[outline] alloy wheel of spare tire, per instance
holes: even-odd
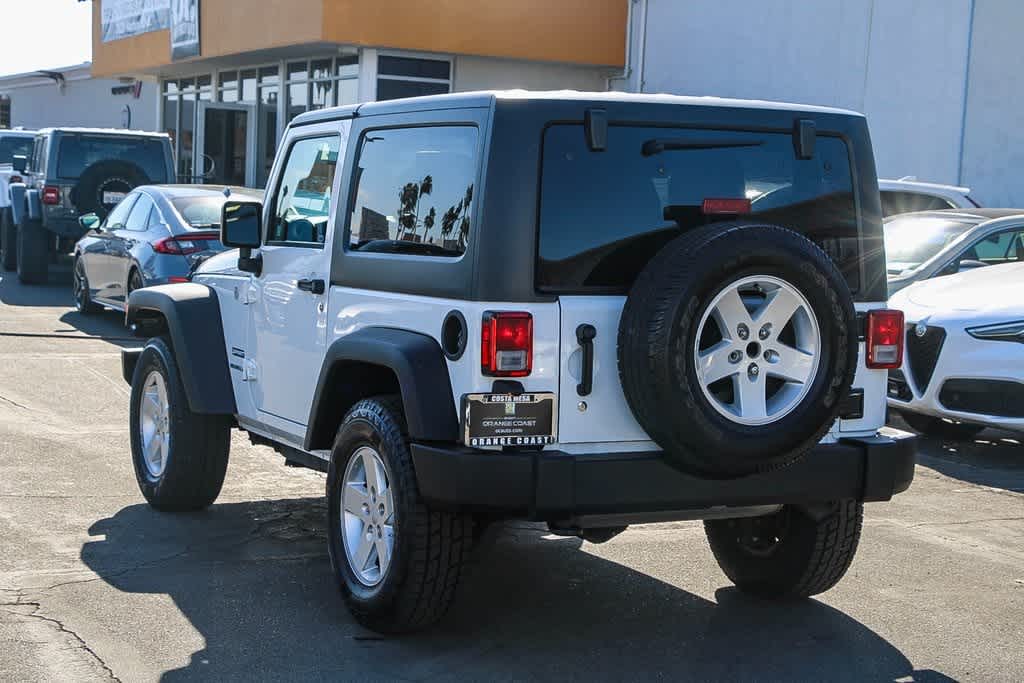
[[[845,280],[829,257],[808,238],[783,227],[752,222],[710,224],[668,243],[636,280],[622,312],[618,344],[619,369],[626,400],[637,420],[677,467],[708,477],[735,477],[790,464],[812,448],[836,420],[841,398],[849,391],[856,367],[858,339],[852,298]]]

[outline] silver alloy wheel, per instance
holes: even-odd
[[[754,275],[735,280],[719,291],[702,314],[695,339],[694,352],[695,367],[703,394],[717,412],[734,422],[745,425],[764,425],[782,418],[798,406],[809,390],[819,366],[821,337],[818,321],[808,301],[795,286],[775,276]],[[702,341],[708,338],[715,340],[702,348]]]
[[[144,383],[139,405],[141,440],[143,451],[143,460],[150,476],[155,479],[159,478],[165,470],[168,460],[170,441],[170,414],[167,388],[163,375],[156,369],[148,374]]]
[[[360,582],[369,587],[377,585],[386,575],[393,554],[395,515],[394,502],[387,469],[378,452],[370,446],[360,446],[349,460],[342,483],[340,519],[342,540],[349,565]]]

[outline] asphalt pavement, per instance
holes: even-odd
[[[346,611],[332,582],[325,542],[324,475],[284,466],[282,457],[236,433],[224,490],[215,506],[199,514],[165,514],[148,508],[136,486],[130,461],[127,428],[128,388],[120,376],[119,346],[129,342],[117,313],[81,317],[72,307],[66,267],[45,287],[21,287],[12,273],[0,273],[0,680],[414,680],[883,680],[896,681],[1024,681],[1024,449],[1017,435],[987,431],[969,445],[926,441],[913,488],[892,502],[869,505],[860,550],[847,576],[835,589],[815,599],[779,605],[746,597],[730,587],[710,554],[699,522],[637,526],[603,546],[551,536],[534,524],[508,524],[497,530],[480,553],[449,617],[429,633],[386,639],[360,628]]]

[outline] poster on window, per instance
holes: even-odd
[[[145,33],[169,28],[170,0],[101,0],[101,34],[103,43]]]
[[[172,61],[198,56],[200,52],[199,13],[199,0],[171,0],[170,24],[171,52]]]

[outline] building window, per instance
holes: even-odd
[[[335,57],[291,62],[287,63],[285,91],[287,96],[287,121],[291,121],[297,115],[307,111],[348,104],[355,104],[358,100],[358,84],[359,58],[356,54]]]
[[[0,129],[11,127],[11,111],[10,98],[7,96],[0,96]]]
[[[451,62],[447,60],[391,56],[380,56],[378,62],[377,97],[379,101],[409,97],[450,93],[451,75]]]

